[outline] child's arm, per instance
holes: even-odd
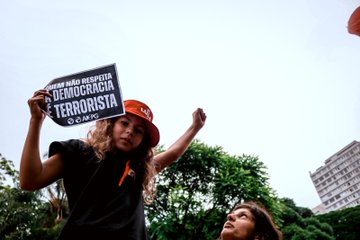
[[[157,172],[159,172],[176,160],[184,153],[189,145],[200,129],[204,126],[206,119],[206,115],[202,108],[198,108],[192,113],[193,119],[192,123],[190,126],[181,137],[166,150],[154,156],[155,165]]]
[[[44,187],[55,181],[60,174],[62,167],[62,162],[59,154],[56,154],[43,162],[41,160],[39,146],[41,127],[45,117],[45,113],[41,110],[44,105],[44,96],[51,96],[46,90],[40,90],[35,92],[33,97],[28,100],[31,116],[27,136],[23,148],[20,165],[20,187],[25,190],[36,190]]]

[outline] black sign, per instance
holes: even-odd
[[[115,64],[105,66],[54,79],[45,87],[53,97],[45,97],[45,101],[47,105],[46,113],[53,121],[62,126],[71,126],[97,120],[122,115],[125,113],[123,102]]]

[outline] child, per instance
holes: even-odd
[[[49,158],[42,162],[40,157],[39,144],[41,126],[45,117],[44,108],[44,96],[52,97],[46,90],[42,89],[35,92],[32,98],[28,100],[31,115],[28,133],[24,144],[20,167],[20,184],[22,189],[29,190],[35,190],[45,187],[58,179],[62,178],[68,199],[69,208],[71,212],[58,239],[147,239],[143,202],[148,203],[153,199],[155,191],[153,178],[155,174],[163,169],[181,156],[197,133],[205,124],[206,116],[201,108],[194,111],[192,124],[179,139],[164,152],[154,156],[153,148],[158,144],[160,135],[156,126],[152,123],[153,115],[150,109],[145,103],[135,100],[124,101],[126,115],[96,121],[95,127],[88,134],[85,140],[72,139],[65,141],[51,143],[49,149]]]

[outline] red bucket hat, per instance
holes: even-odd
[[[154,147],[158,144],[160,137],[159,131],[157,127],[152,123],[153,118],[153,114],[150,108],[144,103],[140,101],[131,99],[130,100],[126,100],[124,101],[125,111],[132,114],[136,115],[144,119],[146,124],[147,129],[150,137],[150,143],[152,147]]]
[[[352,34],[360,36],[360,7],[359,7],[355,9],[355,10],[351,15],[348,21],[348,31],[351,35]]]

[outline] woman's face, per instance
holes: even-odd
[[[113,128],[113,137],[114,143],[116,148],[122,151],[127,152],[131,151],[135,149],[139,146],[143,139],[145,132],[145,127],[144,120],[137,116],[132,114],[127,113],[127,114],[119,117],[115,122]]]
[[[227,219],[227,220],[224,225],[221,234],[221,239],[224,240],[252,240],[256,239],[255,236],[255,220],[253,215],[248,208],[239,208],[228,214]]]

